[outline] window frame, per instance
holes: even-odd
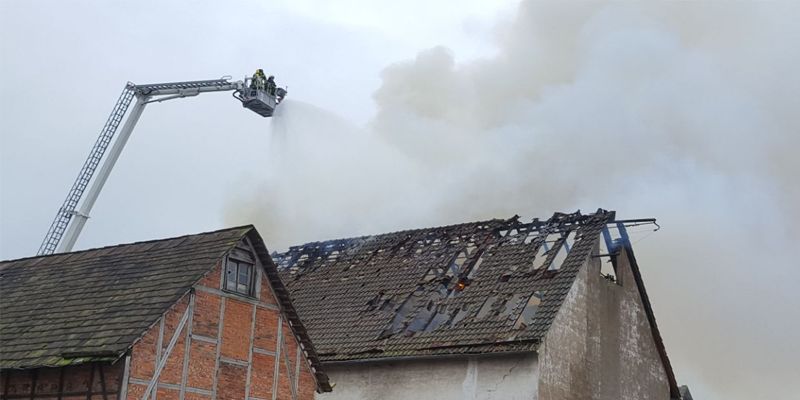
[[[251,298],[256,298],[256,286],[258,271],[257,273],[256,263],[252,261],[246,260],[228,255],[225,259],[224,277],[222,290],[226,292]],[[248,266],[250,270],[246,291],[239,290],[239,285],[242,285],[239,281],[240,269],[242,265]],[[229,276],[228,272],[232,264],[235,264],[235,270],[233,276],[234,281],[233,288],[229,288]]]

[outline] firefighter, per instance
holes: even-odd
[[[251,82],[251,89],[264,89],[266,85],[266,77],[262,69],[257,69],[257,70],[253,76]]]
[[[266,81],[266,89],[267,91],[270,95],[275,96],[276,86],[276,84],[274,80],[274,76],[269,76],[269,77]]]

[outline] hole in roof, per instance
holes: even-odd
[[[392,320],[389,326],[379,335],[379,339],[382,339],[398,333],[402,331],[406,325],[406,320],[411,312],[415,309],[418,300],[424,292],[424,286],[418,286],[416,290],[406,297],[402,304],[398,307]]]
[[[470,269],[467,275],[467,279],[472,279],[475,275],[479,269],[484,260],[484,257],[485,253],[481,253]]]
[[[548,267],[547,271],[555,271],[560,269],[564,260],[565,260],[568,253],[566,243],[562,243],[556,250],[555,256],[553,260]]]
[[[548,268],[549,271],[559,270],[562,266],[568,255],[574,245],[574,238],[576,233],[575,229],[567,233],[564,239],[560,242],[561,244],[557,251],[556,255],[554,259],[550,264]]]
[[[468,255],[472,255],[473,253],[477,248],[477,246],[473,243],[475,242],[470,241],[467,246],[466,248],[466,252]]]
[[[434,267],[432,267],[425,273],[427,274],[423,277],[424,282],[430,282],[436,279],[439,275],[438,268]]]
[[[505,318],[509,318],[512,314],[513,311],[521,300],[523,296],[519,294],[515,294],[505,302],[504,307],[498,316],[502,319]]]
[[[409,324],[405,331],[405,336],[410,336],[417,332],[424,330],[429,323],[433,317],[433,309],[432,304],[429,304],[428,307],[419,309],[413,320]]]
[[[548,256],[548,252],[550,248],[547,242],[545,241],[538,246],[537,251],[532,262],[531,267],[531,271],[541,269],[544,265],[547,260]]]
[[[466,318],[469,313],[469,304],[463,304],[460,309],[459,308],[457,312],[453,318],[450,323],[450,326],[454,326],[460,322],[465,318]]]
[[[528,298],[524,308],[514,325],[514,329],[524,329],[532,325],[539,308],[542,302],[545,292],[537,290]]]
[[[381,311],[385,311],[394,308],[394,304],[393,299],[394,301],[394,295],[383,300],[383,302],[380,306],[379,308]]]
[[[621,284],[617,276],[616,269],[613,256],[609,255],[613,252],[618,251],[618,248],[612,245],[613,250],[609,250],[607,244],[605,235],[600,234],[598,253],[600,265],[600,274],[609,281]]]
[[[450,264],[448,269],[445,274],[449,277],[452,277],[459,274],[467,260],[467,255],[465,250],[461,250],[458,254],[454,260]]]
[[[477,313],[476,320],[480,321],[484,319],[489,315],[492,310],[493,305],[497,299],[497,296],[492,296],[487,298]]]
[[[574,247],[576,240],[576,238],[577,230],[570,230],[566,236],[565,243],[566,248],[567,246],[567,251],[570,252]]]
[[[433,317],[424,328],[424,332],[429,332],[437,329],[443,325],[449,320],[451,319],[451,316],[442,310],[440,310],[435,313]]]
[[[608,232],[612,242],[615,242],[619,240],[622,236],[617,226],[612,225],[608,226],[608,224],[604,229]]]
[[[367,302],[367,309],[369,310],[373,310],[377,308],[383,302],[384,298],[384,291],[379,291],[378,294]]]

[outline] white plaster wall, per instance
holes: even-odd
[[[538,361],[535,353],[492,355],[435,358],[390,362],[380,361],[333,365],[325,365],[325,371],[336,385],[331,393],[317,394],[316,398],[322,400],[348,399],[353,400],[516,400],[537,400],[538,386]]]
[[[618,277],[620,284],[609,281],[600,275],[600,258],[589,258],[583,266],[539,349],[541,363],[539,400],[669,400],[669,388],[666,373],[656,348],[644,306],[641,300],[629,262],[623,250],[618,259]],[[597,253],[597,244],[593,253]]]

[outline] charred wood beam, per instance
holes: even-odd
[[[643,218],[641,219],[637,219],[615,220],[611,221],[608,223],[623,224],[629,226],[634,226],[651,224],[655,225],[660,230],[660,225],[656,223],[656,218]]]

